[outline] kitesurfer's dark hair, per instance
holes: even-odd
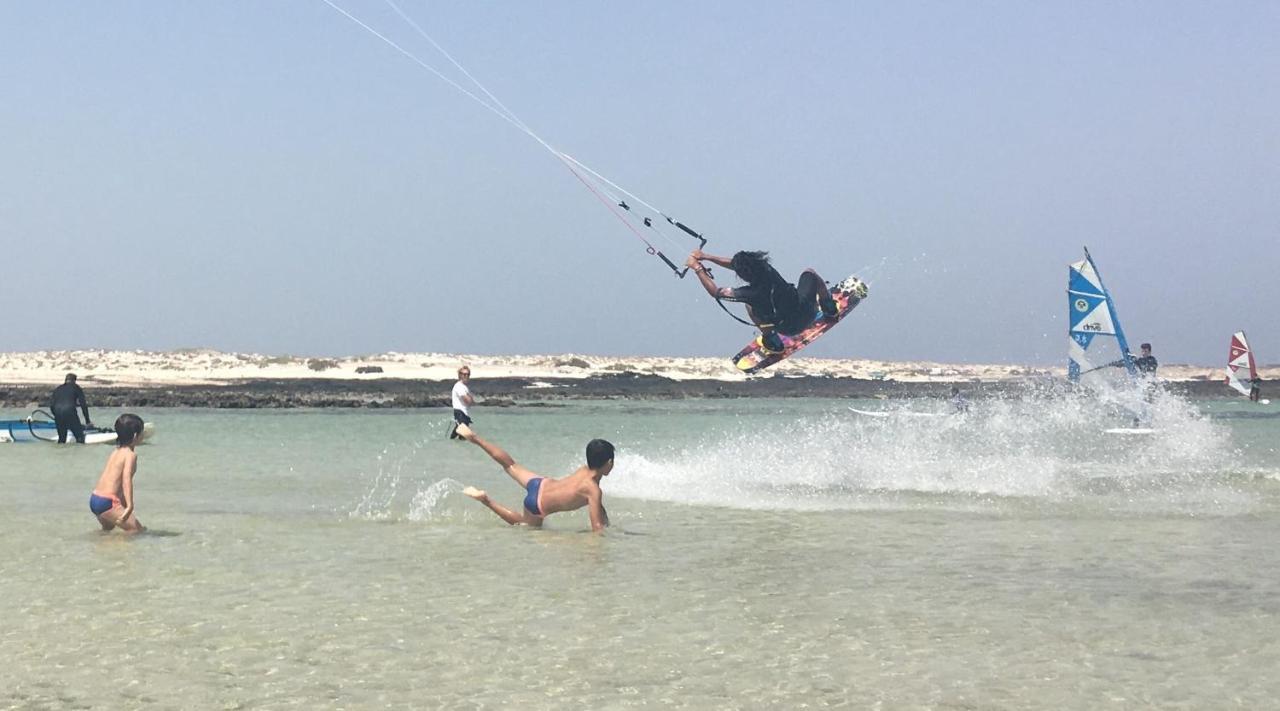
[[[77,375],[73,373],[69,373],[65,375],[64,383],[75,383],[77,379]]]
[[[768,253],[764,251],[739,251],[733,255],[730,261],[730,267],[740,279],[749,284],[759,283],[767,279],[770,267]]]
[[[117,447],[127,446],[133,443],[135,439],[143,430],[144,424],[142,418],[134,414],[126,413],[119,416],[115,422],[114,429],[117,435]]]
[[[614,446],[608,441],[601,439],[593,439],[588,444],[586,448],[586,457],[588,469],[597,470],[614,458]]]

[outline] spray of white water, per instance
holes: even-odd
[[[694,445],[646,453],[629,453],[622,476],[610,478],[610,495],[677,503],[751,509],[828,510],[939,508],[990,510],[993,506],[1024,505],[1053,508],[1078,505],[1143,512],[1179,511],[1226,512],[1247,509],[1252,498],[1226,476],[1235,455],[1222,427],[1202,417],[1184,400],[1161,394],[1146,402],[1140,394],[1132,404],[1122,398],[1039,397],[976,402],[968,414],[918,418],[903,412],[877,419],[842,410],[829,416],[776,422],[768,431],[720,432]],[[1143,424],[1156,432],[1139,434],[1107,433],[1106,429],[1131,427],[1132,411],[1143,412]]]

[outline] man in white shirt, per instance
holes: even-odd
[[[458,371],[458,380],[453,387],[451,394],[454,422],[449,434],[450,439],[462,440],[456,431],[459,424],[471,425],[472,421],[469,415],[469,407],[475,403],[474,397],[468,385],[470,374],[470,367],[463,365]]]

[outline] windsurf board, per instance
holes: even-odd
[[[879,418],[903,417],[928,418],[936,418],[949,416],[945,413],[916,412],[910,411],[869,411],[851,407],[847,407],[848,410],[860,415]]]

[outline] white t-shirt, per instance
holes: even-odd
[[[459,380],[455,384],[452,389],[452,408],[458,410],[469,416],[469,411],[468,406],[464,399],[464,396],[472,396],[470,389],[463,381]]]

